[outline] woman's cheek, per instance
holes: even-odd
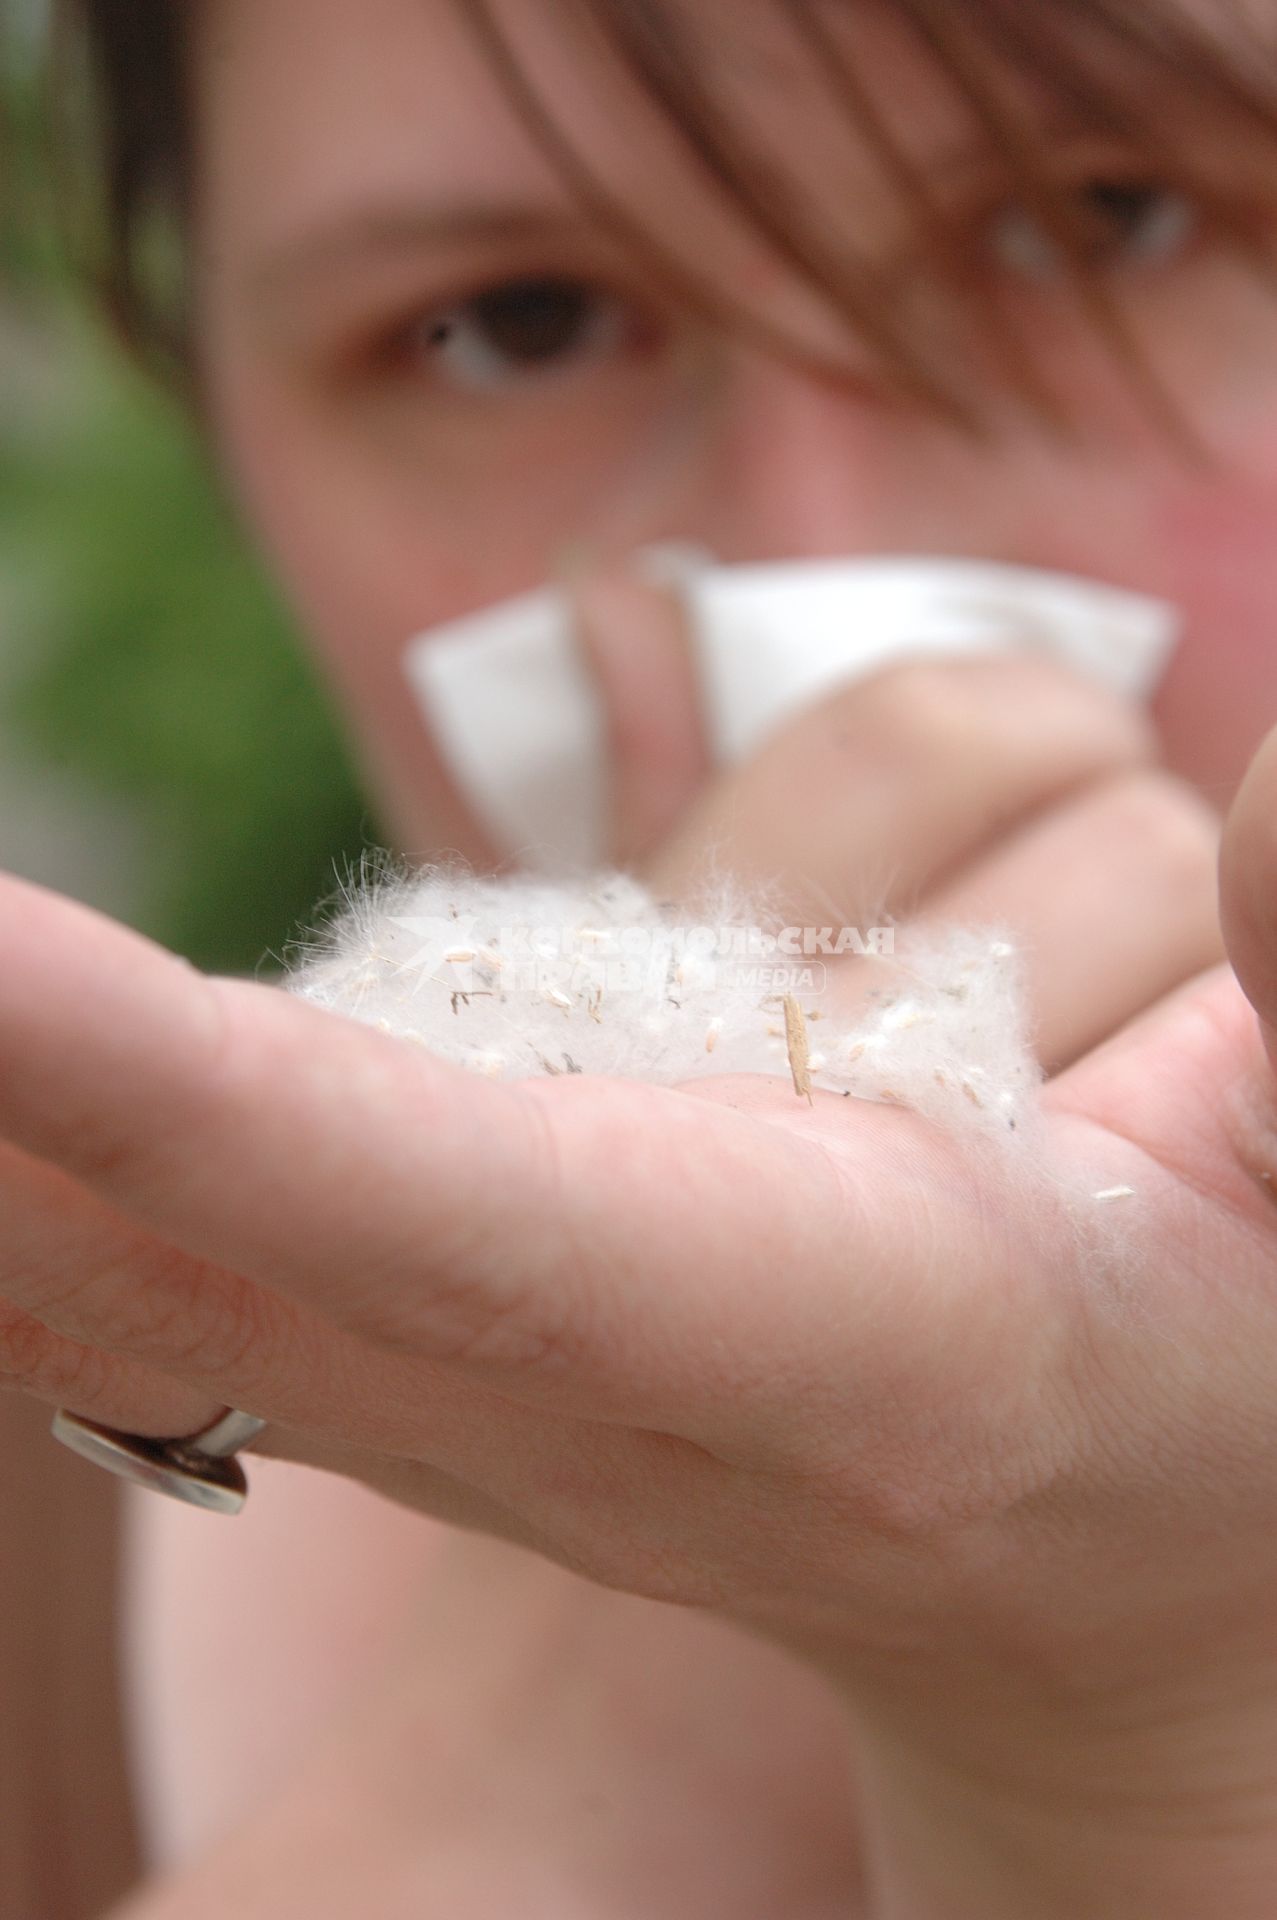
[[[388,649],[396,651],[419,629],[525,584],[537,565],[537,527],[520,524],[507,499],[489,497],[476,512],[472,478],[404,421],[383,420],[348,405],[316,400],[266,381],[231,380],[222,389],[219,412],[224,459],[249,526],[303,621],[308,637],[343,664]]]
[[[1164,576],[1157,589],[1185,609],[1185,635],[1154,706],[1170,765],[1225,807],[1259,744],[1277,718],[1277,417],[1273,416],[1271,439],[1249,458],[1246,472],[1205,474],[1195,483],[1176,488],[1156,503],[1152,526]]]

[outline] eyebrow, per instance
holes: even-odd
[[[253,292],[268,299],[315,278],[328,281],[334,276],[429,249],[519,241],[545,241],[580,233],[588,221],[583,211],[500,201],[474,200],[431,205],[369,206],[332,217],[264,249],[249,272]]]

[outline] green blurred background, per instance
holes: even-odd
[[[102,907],[213,971],[264,971],[378,829],[358,791],[336,724],[261,573],[239,540],[178,406],[124,364],[88,313],[57,246],[47,159],[40,151],[40,0],[0,0],[0,610],[0,865]]]

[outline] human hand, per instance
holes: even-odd
[[[9,903],[25,908],[4,990],[3,1021],[18,1074],[2,1096],[11,1181],[40,1254],[6,1291],[91,1350],[87,1356],[15,1316],[8,1345],[34,1389],[136,1430],[191,1431],[224,1399],[272,1414],[304,1454],[347,1466],[413,1500],[537,1545],[599,1579],[728,1611],[811,1653],[896,1725],[973,1685],[987,1717],[1014,1648],[1024,1677],[1051,1670],[1076,1644],[1077,1569],[1126,1521],[1146,1520],[1149,1477],[1204,1450],[1208,1392],[1198,1422],[1157,1435],[1145,1398],[1162,1393],[1167,1348],[1136,1315],[1108,1314],[1084,1244],[1049,1245],[1061,1217],[1049,1191],[1026,1195],[908,1114],[820,1098],[810,1114],[772,1081],[706,1083],[678,1092],[573,1080],[493,1088],[244,982],[207,982],[91,916],[12,882]],[[1214,1128],[1209,1225],[1257,1260],[1240,1139],[1202,1114],[1205,1073],[1187,1074],[1176,1110],[1147,1115],[1145,1070],[1208,1030],[1236,1066],[1254,1024],[1222,968],[1123,1040],[1060,1076],[1046,1094],[1056,1171],[1082,1166],[1098,1185],[1129,1184],[1167,1265],[1155,1306],[1216,1337],[1219,1303],[1189,1268],[1202,1196],[1175,1172],[1177,1146]],[[1037,873],[1039,912],[1050,911],[1060,868],[1040,874],[1044,846],[1105,847],[1117,906],[1142,877],[1145,902],[1164,893],[1160,950],[1194,970],[1214,845],[1199,812],[1157,775],[1132,774],[1050,809],[953,883],[989,887],[1008,872]],[[1125,1646],[1133,1596],[1116,1582],[1082,1606],[1093,1672]],[[1067,966],[1054,1001],[1065,1051],[1087,1027],[1086,982]],[[537,1177],[548,1147],[571,1178],[550,1205]],[[429,1151],[405,1147],[405,1125],[435,1120]],[[867,1256],[848,1282],[843,1242],[849,1225]],[[88,961],[104,971],[99,1003],[82,1003]],[[962,821],[998,814],[986,797]]]

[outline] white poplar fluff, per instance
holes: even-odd
[[[894,951],[853,957],[738,951],[744,936],[781,923],[765,899],[728,880],[707,882],[695,907],[658,902],[630,876],[610,871],[559,884],[527,874],[487,879],[456,865],[412,869],[374,852],[345,883],[329,920],[285,954],[284,989],[325,1010],[400,1037],[473,1072],[501,1079],[582,1073],[674,1085],[710,1075],[760,1073],[785,1081],[789,1099],[841,1097],[908,1108],[941,1130],[962,1158],[996,1158],[994,1182],[950,1185],[954,1230],[987,1241],[992,1264],[1003,1258],[999,1221],[1018,1220],[1018,1259],[1080,1279],[1104,1313],[1156,1330],[1157,1274],[1149,1270],[1147,1196],[1073,1154],[1068,1172],[1057,1163],[1037,1096],[1044,1077],[1032,1049],[1024,968],[1015,933],[1001,926],[893,927]],[[792,975],[806,964],[830,969],[825,991],[805,989]],[[771,966],[792,984],[779,992],[753,971]]]
[[[661,903],[625,873],[605,872],[561,884],[533,876],[481,877],[455,865],[409,869],[376,855],[344,886],[335,916],[286,956],[286,989],[317,1006],[420,1044],[444,1059],[497,1079],[582,1072],[674,1084],[705,1075],[750,1072],[782,1076],[799,1086],[908,1107],[942,1125],[1027,1146],[1040,1070],[1032,1052],[1020,954],[1013,935],[1002,927],[890,928],[894,952],[874,952],[872,930],[796,930],[787,937],[799,951],[768,949],[768,904],[728,879],[708,883],[694,906]],[[856,1005],[835,1007],[834,975],[852,984]]]

